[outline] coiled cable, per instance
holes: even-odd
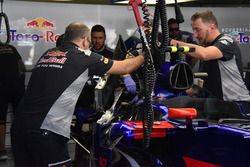
[[[152,48],[156,50],[161,53],[165,53],[165,51],[168,46],[170,41],[169,36],[168,26],[167,21],[167,16],[166,9],[165,0],[157,0],[156,3],[154,15],[154,18],[152,32],[152,37],[151,42]],[[160,22],[158,21],[162,21],[161,22],[162,38],[160,42],[158,36],[159,34],[159,26]]]
[[[150,14],[149,10],[147,6],[146,2],[147,1],[143,2],[141,6],[142,6],[142,12],[144,16],[143,15],[144,23],[144,31],[146,35],[146,38],[149,44],[149,48],[150,47],[151,41],[151,35],[152,23],[151,23],[149,18]]]
[[[148,46],[145,43],[143,39],[142,38],[143,44],[143,49],[145,53],[145,61],[143,69],[144,73],[144,101],[143,120],[144,146],[146,148],[148,148],[150,144],[150,140],[154,117],[153,113],[152,100],[151,101],[153,90],[154,90],[155,78],[156,78],[152,55],[150,49],[150,48],[149,44],[152,42],[148,42]],[[146,41],[150,41],[151,39],[151,26],[149,18],[150,14],[145,1],[145,2],[142,3],[142,8],[144,17],[144,28],[146,36]]]

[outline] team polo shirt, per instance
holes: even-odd
[[[107,58],[112,59],[113,57],[113,50],[109,48],[106,46],[105,46],[100,50],[96,50],[93,48],[91,48],[92,51],[101,55]]]
[[[23,120],[16,120],[16,122],[27,124],[26,127],[31,126],[34,128],[46,129],[68,138],[70,137],[70,128],[73,114],[77,100],[88,78],[90,72],[95,75],[103,75],[111,68],[113,61],[90,51],[91,50],[82,50],[77,46],[72,43],[66,43],[60,47],[51,49],[44,53],[34,68],[27,88],[27,91],[19,106],[16,117]],[[29,120],[30,123],[25,122],[25,119]]]
[[[241,55],[240,49],[234,40],[229,36],[224,34],[220,34],[211,44],[219,49],[223,54],[222,58],[213,60],[205,61],[201,63],[201,71],[208,73],[208,76],[204,78],[204,87],[211,93],[218,98],[227,101],[250,101],[249,91],[246,86],[243,77]]]

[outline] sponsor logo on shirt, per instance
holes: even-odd
[[[63,52],[59,50],[54,50],[56,51],[48,51],[45,55],[45,56],[40,59],[36,67],[48,67],[59,68],[63,68],[63,66],[62,66],[65,62],[67,59],[66,55],[67,53],[68,52]]]
[[[55,50],[57,51],[48,51],[46,55],[47,56],[64,56],[65,57],[67,53],[68,52],[63,52],[59,50]]]
[[[67,59],[66,57],[60,58],[51,57],[47,58],[44,57],[40,59],[39,63],[51,63],[64,64]]]
[[[229,45],[229,42],[226,40],[220,40],[219,42],[225,45]]]
[[[223,36],[219,41],[221,43],[225,45],[229,45],[233,43],[235,41],[233,39],[227,36]]]

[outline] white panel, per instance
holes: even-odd
[[[35,34],[44,35],[49,32],[53,32],[54,35],[63,33],[66,26],[73,21],[82,21],[90,27],[96,24],[102,24],[106,29],[108,46],[114,48],[119,34],[123,35],[123,39],[127,39],[129,35],[133,34],[137,27],[132,10],[128,10],[128,6],[113,5],[87,5],[81,4],[47,3],[16,1],[5,1],[4,6],[4,11],[8,16],[10,21],[11,29],[15,31],[15,37],[12,36],[12,44],[17,47],[27,65],[28,70],[32,68],[34,64],[45,50],[55,46],[55,42],[51,40],[47,41],[43,38],[36,42],[35,42],[30,39],[26,40],[26,43],[22,41],[17,41],[18,34]],[[215,8],[181,7],[184,16],[185,22],[180,25],[183,30],[192,31],[190,25],[190,18],[192,14],[198,11],[202,11],[210,8],[215,14],[217,16],[220,28],[224,31],[229,31],[244,29],[242,37],[244,37],[244,43],[240,44],[243,55],[244,64],[245,66],[250,59],[248,55],[250,49],[249,36],[250,33],[249,8],[235,8],[231,7],[223,8],[219,7]],[[41,17],[54,24],[54,27],[47,27],[47,32],[45,28],[40,28],[40,30],[25,26],[28,22],[38,18]],[[167,12],[168,18],[175,16],[173,7],[168,7]],[[151,14],[155,13],[152,5],[150,9]],[[33,64],[28,65],[29,63]]]

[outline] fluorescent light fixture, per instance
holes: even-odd
[[[128,4],[129,1],[128,0],[122,1],[120,1],[114,2],[116,0],[113,0],[114,3],[117,4]],[[156,0],[147,0],[146,4],[150,5],[154,5],[156,2]],[[194,1],[198,1],[196,0],[179,0],[176,2],[181,3]],[[175,0],[166,0],[166,4],[174,4],[175,2]],[[144,2],[143,0],[141,1]]]
[[[70,2],[74,0],[53,0],[51,1],[60,2]]]

